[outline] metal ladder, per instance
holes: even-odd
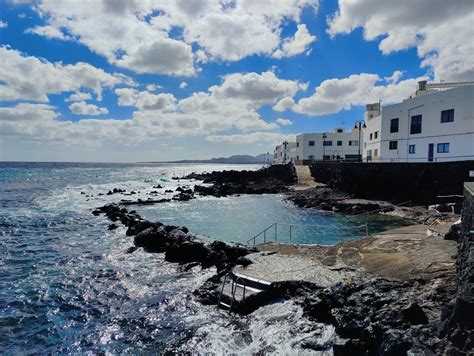
[[[231,271],[225,275],[220,292],[219,299],[218,298],[217,308],[222,307],[227,308],[230,314],[235,302],[236,302],[236,298],[235,294],[237,289],[239,286],[243,287],[243,292],[241,301],[245,301],[246,291],[246,284],[244,283],[244,279],[239,276],[235,276]],[[230,278],[232,282],[231,287],[231,296],[230,294],[231,299],[230,304],[225,303],[221,300],[224,294],[224,291],[227,281]]]

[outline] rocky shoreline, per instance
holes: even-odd
[[[306,281],[273,282],[268,290],[248,298],[236,305],[233,311],[246,316],[261,306],[280,299],[291,299],[303,308],[305,316],[316,322],[330,324],[335,327],[337,338],[330,344],[318,344],[316,340],[308,341],[306,349],[320,351],[333,349],[335,355],[361,354],[404,354],[408,350],[424,352],[429,350],[436,353],[445,353],[450,347],[449,342],[438,337],[439,314],[455,293],[455,284],[453,276],[447,275],[437,276],[436,288],[433,288],[433,281],[420,280],[406,281],[397,281],[378,278],[341,283],[327,289]],[[109,204],[98,208],[92,212],[95,216],[104,215],[114,223],[119,222],[127,227],[126,235],[132,237],[134,246],[129,249],[130,254],[140,247],[150,253],[164,253],[166,261],[182,264],[182,269],[186,270],[199,265],[203,268],[216,267],[216,274],[193,293],[202,304],[217,305],[222,277],[236,266],[248,266],[251,262],[246,256],[257,251],[248,247],[230,245],[219,241],[209,242],[201,240],[190,233],[186,227],[171,226],[146,220],[134,211],[130,211],[116,204]]]
[[[456,284],[455,271],[438,273],[430,279],[418,278],[407,280],[398,280],[382,278],[357,278],[328,287],[324,287],[307,281],[288,281],[274,282],[268,289],[236,303],[233,312],[246,316],[262,306],[277,300],[290,299],[301,306],[306,317],[318,323],[332,324],[337,337],[328,344],[318,344],[317,340],[308,341],[305,346],[308,350],[321,351],[333,350],[335,355],[397,355],[409,352],[417,354],[465,354],[466,347],[445,338],[446,316],[450,310],[448,306],[456,294]],[[150,253],[164,253],[166,261],[181,264],[183,271],[198,266],[204,269],[216,267],[216,274],[194,291],[194,295],[202,304],[217,305],[223,276],[229,273],[237,266],[248,266],[253,262],[248,257],[258,251],[253,248],[216,241],[210,242],[196,237],[185,227],[170,226],[144,219],[135,211],[126,210],[125,205],[161,203],[170,199],[150,199],[152,200],[122,201],[117,204],[108,204],[92,211],[95,216],[104,215],[112,222],[108,229],[115,229],[118,221],[127,227],[126,235],[132,237],[134,246],[126,252],[132,253],[139,247]],[[453,219],[452,214],[413,207],[398,207],[384,201],[368,201],[357,199],[327,187],[318,187],[300,191],[292,191],[291,187],[297,180],[292,166],[272,166],[258,171],[228,171],[203,174],[191,174],[181,178],[203,181],[192,189],[186,187],[177,189],[173,200],[189,200],[198,195],[209,195],[219,197],[238,194],[252,194],[285,193],[286,199],[303,208],[311,208],[351,215],[376,211],[380,213],[406,217],[420,223],[430,223],[436,220]],[[111,194],[123,194],[118,191]]]

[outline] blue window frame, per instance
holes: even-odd
[[[409,145],[409,154],[415,154],[415,147],[417,147],[413,144],[414,145]]]
[[[332,146],[332,141],[323,141],[323,145],[326,146]]]
[[[308,144],[310,146],[315,146],[315,141],[309,141]]]
[[[449,153],[449,143],[440,143],[438,144],[437,145],[437,153]]]

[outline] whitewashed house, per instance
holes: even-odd
[[[296,136],[295,164],[306,164],[313,160],[348,160],[357,161],[359,158],[359,151],[362,155],[362,150],[359,145],[363,138],[362,132],[355,128],[348,132],[344,132],[343,128],[334,128],[332,132],[324,133],[305,133]]]
[[[273,164],[286,164],[294,161],[294,157],[296,145],[296,142],[288,142],[286,141],[281,144],[275,147],[274,152],[273,160]]]
[[[402,102],[384,107],[381,113],[379,104],[368,105],[365,120],[367,127],[364,131],[364,142],[363,161],[403,162],[436,162],[470,160],[474,160],[474,85],[466,85],[466,83],[451,83],[427,84],[423,81],[419,83],[419,88],[414,94]],[[451,86],[455,86],[446,90],[434,90]]]

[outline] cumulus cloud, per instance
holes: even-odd
[[[192,76],[196,74],[195,62],[203,63],[213,60],[235,61],[251,55],[271,55],[278,49],[283,57],[303,53],[314,39],[308,32],[306,26],[301,23],[300,15],[305,8],[317,9],[319,0],[270,0],[263,2],[244,0],[238,0],[231,2],[216,0],[189,1],[185,0],[147,1],[117,1],[103,0],[91,6],[89,2],[76,2],[48,0],[37,0],[32,9],[38,12],[45,21],[44,25],[30,29],[29,32],[52,38],[75,40],[85,45],[93,51],[105,57],[111,63],[141,73],[155,73],[179,76]],[[282,27],[289,21],[294,21],[299,28],[293,37],[285,39],[281,38]],[[182,35],[173,37],[175,29],[179,29]]]
[[[179,86],[180,89],[186,89],[188,85],[187,82],[181,82]]]
[[[316,36],[310,34],[305,24],[299,24],[296,32],[294,36],[290,38],[286,38],[283,43],[280,50],[279,49],[273,53],[273,57],[278,58],[294,56],[305,52],[309,53],[309,45],[316,40]]]
[[[416,90],[417,81],[427,78],[414,78],[401,81],[397,83],[393,82],[387,85],[376,85],[376,83],[382,80],[377,74],[362,73],[352,75],[346,78],[325,80],[316,88],[314,94],[309,97],[300,99],[297,104],[293,107],[293,111],[310,115],[322,115],[336,113],[342,110],[348,110],[355,105],[363,105],[381,100],[385,102],[398,102],[403,100]],[[395,72],[391,77],[397,77],[399,73]]]
[[[294,107],[295,103],[292,97],[290,96],[280,99],[273,107],[273,110],[279,112],[283,112],[287,110],[291,109]]]
[[[33,28],[30,28],[25,31],[26,33],[35,34],[45,37],[49,39],[52,39],[67,40],[72,38],[61,31],[61,30],[55,27],[48,25],[45,26],[37,26]]]
[[[77,92],[70,95],[69,98],[66,98],[65,101],[83,101],[92,99],[92,97],[90,93],[82,92]]]
[[[120,88],[115,90],[115,92],[118,97],[118,104],[121,106],[134,106],[144,111],[149,110],[174,110],[176,106],[176,98],[171,94],[166,93],[156,94],[151,93],[147,91],[138,91],[134,89],[128,88]]]
[[[78,115],[86,115],[93,116],[97,115],[108,114],[108,109],[104,107],[99,107],[93,104],[88,104],[84,101],[80,101],[82,102],[75,102],[68,106],[70,110],[73,114]]]
[[[147,91],[140,91],[134,88],[118,88],[114,90],[118,98],[118,104],[124,106],[133,106],[138,109],[127,119],[102,119],[84,118],[74,122],[68,121],[61,117],[53,107],[43,104],[20,104],[8,109],[8,115],[15,120],[3,120],[0,125],[0,134],[20,136],[27,140],[40,140],[44,142],[59,142],[85,144],[91,144],[118,141],[125,143],[137,143],[158,138],[167,137],[200,136],[205,135],[210,136],[232,131],[246,136],[255,132],[268,133],[262,136],[267,140],[280,125],[276,122],[269,122],[263,119],[257,110],[266,105],[271,105],[284,96],[295,94],[299,88],[299,82],[280,79],[273,72],[236,74],[222,78],[222,82],[209,88],[207,92],[198,92],[178,101],[174,96],[168,93],[154,94]],[[105,113],[105,109],[81,101],[70,104],[70,110],[77,114],[90,116]],[[78,98],[84,93],[78,92],[71,97]],[[0,118],[6,115],[0,111]]]
[[[126,76],[106,73],[106,72],[89,64],[80,62],[74,64],[64,65],[60,62],[56,63],[52,63],[32,56],[26,56],[18,51],[2,46],[0,49],[0,56],[2,65],[0,67],[0,100],[6,101],[11,100],[30,100],[48,102],[48,94],[57,94],[62,92],[75,91],[85,88],[93,90],[99,100],[101,100],[103,89],[112,87],[127,80]]]
[[[4,21],[0,20],[0,29],[5,28],[8,26],[8,23]]]
[[[293,124],[293,122],[291,120],[282,118],[277,118],[279,119],[275,120],[276,123],[281,126],[289,126]]]
[[[474,36],[474,10],[472,1],[468,0],[445,1],[441,0],[420,0],[412,3],[408,6],[400,6],[399,2],[363,0],[359,1],[339,0],[339,9],[328,21],[328,33],[332,36],[339,34],[349,33],[359,27],[363,28],[365,40],[374,40],[381,39],[379,49],[386,54],[416,46],[418,55],[422,60],[422,66],[432,68],[436,80],[474,80],[474,62],[471,57],[474,50],[474,44],[472,40]]]

